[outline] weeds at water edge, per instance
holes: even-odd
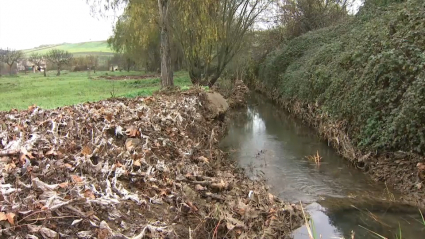
[[[317,236],[317,235],[313,219],[309,218],[308,219],[306,215],[301,201],[300,204],[302,211],[305,223],[306,228],[309,236],[309,239],[318,239],[323,237],[321,235]],[[386,237],[363,226],[359,225],[357,225],[361,228],[365,230],[381,239],[388,239],[388,237]],[[398,231],[394,238],[398,239],[402,239],[403,238],[402,234],[402,230],[400,224],[399,225]],[[418,209],[421,216],[422,221],[419,221],[421,225],[425,227],[425,219],[423,214],[421,210],[419,209]],[[352,229],[350,239],[355,239],[355,233]],[[345,238],[340,238],[343,239]]]
[[[388,239],[388,237],[386,237],[375,232],[367,228],[360,225],[358,226],[366,230],[370,233],[378,237],[379,238],[384,239]],[[399,225],[399,226],[397,234],[395,236],[396,239],[402,239],[402,230],[400,224]],[[419,209],[418,209],[422,219],[422,222],[419,221],[422,225],[423,226],[425,227],[425,219],[421,210]],[[314,237],[313,239],[315,239]]]
[[[316,155],[314,155],[306,156],[306,158],[310,161],[314,161],[316,165],[320,165],[321,160],[322,162],[322,158],[319,154],[317,150]]]

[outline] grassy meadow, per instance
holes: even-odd
[[[92,102],[113,97],[127,97],[148,96],[160,88],[160,78],[158,77],[136,80],[110,80],[98,78],[103,75],[114,76],[137,75],[144,75],[147,73],[136,71],[124,72],[112,72],[100,71],[95,73],[79,72],[72,72],[62,71],[60,76],[56,76],[54,71],[48,72],[47,77],[43,77],[43,73],[35,73],[29,72],[28,74],[20,73],[16,76],[4,76],[0,77],[0,111],[7,111],[11,109],[26,109],[31,105],[36,105],[42,108],[50,109],[62,106],[76,104],[86,102]],[[187,72],[175,72],[175,84],[180,87],[186,87],[192,85]],[[152,75],[150,72],[146,75]]]
[[[83,53],[87,54],[94,53],[100,53],[107,54],[105,53],[113,54],[113,50],[109,48],[107,42],[105,41],[96,41],[94,42],[71,43],[67,43],[61,44],[48,46],[30,49],[23,50],[24,54],[28,55],[32,53],[37,53],[44,54],[53,49],[56,49],[65,50],[69,52],[74,54],[79,53]]]

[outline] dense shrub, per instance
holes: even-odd
[[[368,3],[354,19],[339,25],[307,33],[286,43],[270,54],[260,66],[257,78],[270,89],[277,89],[281,97],[316,103],[333,117],[348,122],[347,130],[358,146],[370,149],[398,150],[413,151],[423,154],[425,149],[425,3],[421,0],[399,1],[395,0],[373,0],[376,4]]]

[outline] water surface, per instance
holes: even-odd
[[[265,177],[270,188],[271,192],[286,201],[297,203],[302,202],[312,217],[318,233],[324,238],[349,238],[353,230],[356,238],[378,238],[359,226],[365,227],[393,239],[400,225],[403,233],[403,238],[425,238],[425,226],[420,226],[420,215],[418,209],[412,208],[389,201],[390,193],[385,185],[371,180],[369,176],[354,168],[316,135],[315,131],[301,122],[295,119],[261,95],[252,93],[248,99],[248,108],[238,112],[231,125],[228,134],[221,143],[221,147],[230,153],[246,171],[251,178]],[[301,239],[308,238],[306,228],[300,228],[294,232],[294,239]],[[313,161],[308,160],[307,156],[318,154],[323,158],[319,166]]]

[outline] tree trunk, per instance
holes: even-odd
[[[45,68],[44,69],[43,74],[44,72],[44,77],[46,77],[46,75],[47,67]]]
[[[93,70],[95,74],[96,72],[96,67],[94,65]]]
[[[57,76],[60,76],[60,66],[58,66],[57,72]]]
[[[8,65],[9,67],[9,75],[12,75],[12,65]]]
[[[208,85],[210,88],[215,84],[218,79],[218,77],[214,76],[208,83]]]
[[[160,23],[161,37],[160,41],[161,49],[161,84],[162,88],[170,87],[174,86],[173,77],[172,64],[171,55],[170,42],[168,28],[168,9],[170,4],[170,0],[158,0],[158,4],[160,17]]]

